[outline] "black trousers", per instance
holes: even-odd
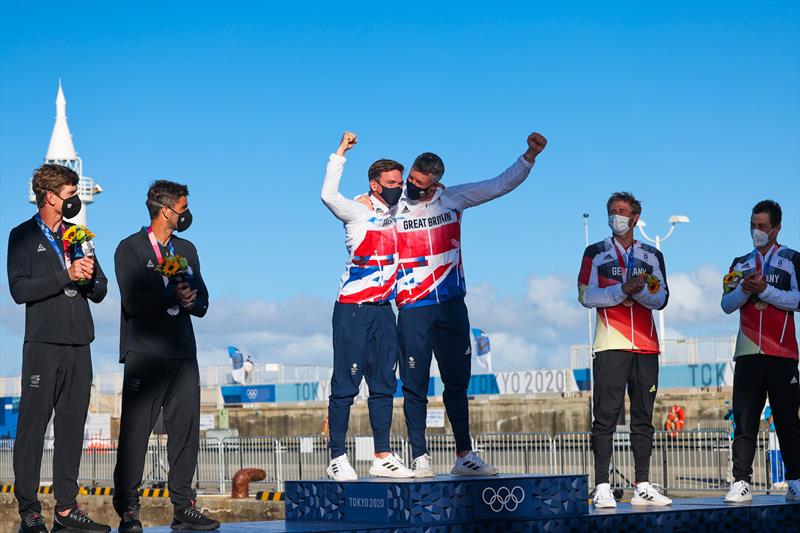
[[[800,379],[797,360],[764,355],[737,356],[735,362],[732,410],[735,424],[734,439],[732,446],[733,464],[732,472],[736,481],[742,480],[751,482],[752,465],[756,449],[756,441],[765,400],[769,398],[782,456],[786,469],[786,480],[800,479],[800,418],[797,413],[800,408]]]
[[[652,422],[653,408],[657,389],[659,368],[658,355],[643,355],[628,351],[609,350],[596,353],[593,363],[593,385],[594,419],[592,427],[592,443],[595,461],[595,484],[605,483],[609,482],[609,467],[613,449],[613,436],[620,413],[624,406],[624,397],[626,386],[630,400],[630,410],[631,446],[633,450],[636,482],[648,481],[654,429]]]
[[[428,452],[425,437],[430,371],[433,355],[435,354],[444,386],[443,399],[447,415],[453,430],[457,451],[467,451],[472,449],[469,425],[469,412],[467,392],[471,371],[470,328],[467,308],[462,298],[433,305],[400,308],[398,326],[401,351],[400,374],[403,384],[404,406],[408,435],[412,450],[412,457],[416,458]]]
[[[391,451],[390,438],[394,394],[397,387],[395,373],[398,357],[397,329],[395,316],[390,304],[347,304],[336,302],[332,319],[334,360],[328,409],[330,436],[328,447],[333,458],[346,453],[346,434],[348,429],[350,410],[353,400],[357,396],[362,379],[366,379],[369,392],[368,402],[370,423],[373,433],[374,451],[378,453]]]
[[[120,427],[117,462],[114,472],[114,508],[120,515],[139,501],[138,489],[141,484],[149,438],[160,412],[163,407],[163,421],[167,435],[168,487],[172,504],[177,509],[187,505],[196,498],[196,492],[192,488],[192,481],[197,465],[199,442],[200,390],[198,364],[196,359],[167,359],[136,354],[128,354],[125,359]]]
[[[77,505],[78,479],[85,424],[89,402],[92,378],[92,365],[89,345],[63,345],[33,342],[24,342],[21,381],[21,395],[13,461],[15,479],[14,490],[20,512],[31,510],[41,513],[41,506],[37,497],[44,440],[50,417],[54,410],[53,487],[57,511],[69,510]]]

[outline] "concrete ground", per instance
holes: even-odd
[[[260,501],[253,498],[245,499],[232,499],[227,496],[198,496],[197,507],[211,517],[224,523],[243,522],[252,522],[284,520],[284,502]],[[95,521],[108,524],[116,529],[120,519],[113,508],[110,496],[78,496],[78,503]],[[146,498],[141,499],[142,506],[141,517],[145,527],[169,525],[172,515],[172,507],[168,498]],[[19,518],[16,501],[13,494],[4,493],[0,495],[0,533],[15,533],[19,526]],[[54,500],[52,495],[41,495],[42,511],[48,526],[51,527],[54,510]]]

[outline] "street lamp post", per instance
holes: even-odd
[[[646,222],[640,218],[636,226],[644,238],[649,241],[655,243],[656,249],[660,251],[661,249],[661,243],[667,240],[672,234],[677,224],[691,222],[687,216],[679,215],[672,215],[668,220],[670,227],[668,233],[663,237],[657,235],[653,238],[649,237],[645,232]],[[664,342],[665,338],[664,310],[659,310],[659,336],[662,343]]]
[[[588,321],[587,319],[588,329],[588,338],[589,352],[591,353],[592,346],[593,342],[593,338],[592,317],[593,314],[591,309],[587,309],[587,313]],[[583,213],[584,226],[585,234],[585,245],[587,249],[589,245],[589,213]]]
[[[591,429],[593,422],[593,377],[592,358],[593,332],[592,323],[593,309],[587,309],[588,339],[588,352],[590,356],[588,361],[589,369],[589,423],[589,428]],[[583,213],[585,240],[585,245],[587,249],[589,245],[589,213]]]

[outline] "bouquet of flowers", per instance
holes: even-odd
[[[655,275],[643,273],[642,276],[646,284],[649,294],[656,294],[659,292],[661,283],[659,279]]]
[[[190,270],[189,264],[185,257],[176,254],[166,256],[161,264],[157,266],[155,270],[165,278],[165,284],[184,282],[185,277]],[[180,311],[180,306],[176,305],[167,309],[167,313],[171,316],[177,316]]]
[[[155,270],[171,282],[181,282],[189,269],[189,264],[185,257],[176,254],[167,256],[161,264],[157,266]]]
[[[71,260],[79,259],[85,257],[93,257],[95,253],[95,247],[93,241],[95,235],[86,227],[82,225],[72,225],[64,233],[62,239],[68,249]],[[80,279],[77,283],[82,285],[89,282],[85,279]]]
[[[728,293],[736,289],[736,288],[743,279],[743,273],[739,271],[732,271],[724,276],[723,281],[723,287],[724,293]]]

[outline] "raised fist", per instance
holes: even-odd
[[[528,147],[528,151],[527,153],[531,154],[534,158],[543,151],[547,143],[547,139],[542,135],[536,132],[534,132],[528,136],[527,141]]]
[[[353,147],[357,142],[357,136],[353,133],[346,130],[343,134],[337,153],[340,156]]]

